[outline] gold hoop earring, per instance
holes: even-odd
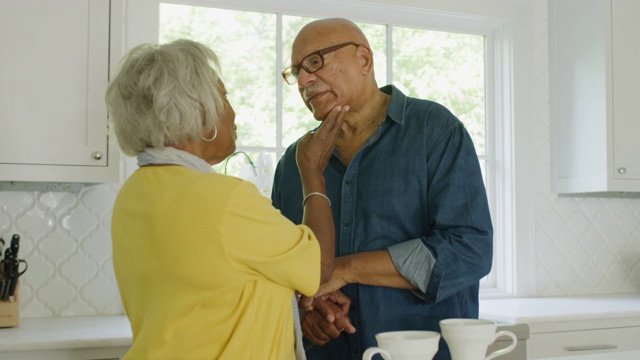
[[[210,139],[204,138],[205,137],[201,135],[202,140],[207,141],[205,142],[210,142],[214,140],[217,136],[218,133],[217,126],[214,125],[214,135]]]

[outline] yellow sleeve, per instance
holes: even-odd
[[[296,225],[281,214],[279,210],[275,209],[268,198],[259,193],[256,187],[252,183],[245,182],[236,188],[230,198],[223,225],[226,251],[230,260],[236,263],[238,270],[250,276],[265,277],[283,286],[297,290],[306,295],[313,295],[319,287],[320,275],[320,249],[319,244],[311,229],[304,225]]]

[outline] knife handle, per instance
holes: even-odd
[[[12,237],[10,244],[10,247],[12,251],[12,253],[15,259],[17,259],[18,255],[20,239],[20,237],[18,234],[14,234]]]

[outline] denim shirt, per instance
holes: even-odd
[[[408,97],[391,85],[380,90],[392,96],[385,121],[373,134],[347,167],[334,153],[324,173],[328,195],[331,200],[336,230],[336,256],[387,249],[397,270],[417,288],[413,290],[355,284],[346,285],[342,290],[352,301],[349,315],[357,330],[355,334],[343,334],[320,348],[304,339],[308,360],[343,359],[359,360],[367,347],[376,346],[375,333],[398,330],[424,330],[439,331],[439,320],[458,317],[477,318],[479,282],[490,270],[492,261],[493,231],[480,165],[471,138],[461,122],[446,108],[435,102]],[[302,187],[295,159],[296,142],[286,150],[276,169],[272,198],[274,206],[295,223],[302,223]],[[434,359],[450,359],[449,351],[441,338],[440,350]]]

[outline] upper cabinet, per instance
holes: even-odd
[[[562,193],[640,192],[640,117],[637,111],[638,92],[637,87],[640,83],[640,22],[636,20],[640,11],[640,0],[550,0],[549,5],[550,62],[551,150],[553,191]]]
[[[120,153],[115,139],[108,134],[106,105],[104,99],[110,71],[122,55],[122,25],[123,17],[122,0],[1,0],[0,5],[0,181],[45,181],[97,183],[119,181]]]

